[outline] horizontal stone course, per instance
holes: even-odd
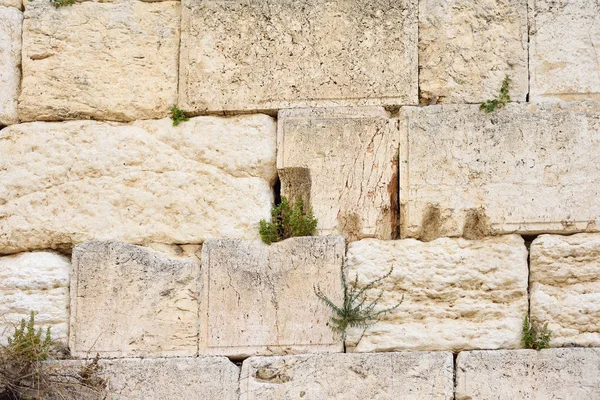
[[[19,93],[21,77],[21,61],[22,35],[23,13],[18,9],[14,7],[15,3],[8,3],[0,1],[0,127],[7,125],[18,123],[17,102]]]

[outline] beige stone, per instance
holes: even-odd
[[[203,281],[200,338],[200,353],[224,355],[236,358],[257,354],[261,355],[327,352],[342,351],[342,344],[326,324],[332,312],[314,294],[314,286],[319,285],[326,294],[338,304],[342,300],[341,271],[345,250],[343,237],[304,237],[288,239],[269,246],[257,241],[227,240],[212,239],[205,242],[202,251]]]
[[[563,1],[545,0],[530,1],[530,44],[529,48],[531,87],[530,99],[536,101],[580,100],[589,99],[600,100],[600,3],[596,0]]]
[[[25,11],[23,49],[23,78],[21,95],[19,99],[19,114],[22,121],[43,120],[88,119],[127,121],[139,119],[162,118],[167,116],[172,105],[176,102],[180,12],[180,2],[172,1],[151,3],[136,1],[127,1],[115,3],[85,2],[57,9],[46,0],[28,2]]]
[[[219,1],[201,1],[187,0],[183,2],[182,21],[182,45],[180,69],[179,104],[192,112],[258,110],[298,107],[312,107],[416,104],[418,100],[417,41],[417,0],[360,0],[338,1],[310,0],[306,1],[284,0],[255,1],[247,0]]]
[[[460,0],[441,1],[437,0],[421,0],[419,4],[419,83],[421,101],[427,104],[436,103],[477,103],[496,97],[506,74],[511,77],[510,94],[513,101],[525,101],[528,90],[527,19],[527,0],[486,0],[482,1]]]
[[[592,400],[600,398],[600,349],[547,349],[542,351],[528,350],[504,351],[477,351],[460,353],[456,361],[456,400],[522,399],[541,400],[553,399],[560,400]]]
[[[60,123],[30,123],[11,126],[0,131],[0,252],[14,252],[26,249],[70,247],[77,243],[94,240],[117,240],[137,244],[153,242],[168,243],[198,243],[209,237],[258,238],[258,224],[261,218],[269,218],[273,199],[271,184],[276,180],[275,157],[276,151],[275,124],[272,118],[261,115],[230,118],[198,117],[173,128],[169,119],[154,121],[139,121],[132,125],[86,121],[76,121]]]
[[[17,107],[17,101],[19,93],[21,76],[21,45],[23,14],[17,8],[7,7],[11,5],[0,1],[0,126],[13,124],[18,122]]]
[[[73,252],[73,271],[71,279],[70,349],[75,358],[98,353],[101,357],[164,356],[193,356],[197,354],[198,322],[198,285],[200,266],[197,261],[189,257],[173,258],[149,249],[117,242],[91,242],[76,246]]]
[[[453,399],[453,358],[451,353],[441,352],[408,352],[404,353],[307,355],[276,357],[251,357],[244,362],[240,379],[240,400],[300,399],[309,400],[335,399],[354,400],[370,399],[387,400],[420,400],[431,399],[448,400]]]
[[[20,0],[0,0],[0,7],[12,7],[16,8],[20,10],[22,9],[22,1]]]
[[[530,253],[530,310],[533,323],[539,327],[546,323],[552,332],[551,345],[556,347],[573,345],[578,346],[600,346],[600,234],[578,234],[570,236],[541,235],[532,242]]]
[[[277,165],[280,169],[307,168],[310,182],[310,201],[318,221],[317,231],[322,235],[339,234],[351,240],[372,237],[387,239],[396,238],[398,222],[398,152],[399,134],[396,119],[390,119],[382,107],[342,108],[286,110],[279,112],[278,125],[278,156]],[[293,180],[293,174],[281,175],[284,196],[288,196],[286,189],[298,196],[303,188],[293,188],[287,182]]]
[[[527,286],[528,280],[527,250],[521,237],[516,234],[472,241],[458,239],[442,238],[426,243],[411,239],[392,241],[367,239],[349,244],[346,264],[350,282],[358,276],[358,287],[384,275],[393,267],[392,274],[377,285],[380,290],[374,289],[369,291],[368,300],[372,301],[382,290],[382,296],[375,310],[391,307],[402,301],[398,308],[381,317],[379,321],[365,331],[354,328],[350,333],[346,344],[350,351],[361,352],[406,350],[450,350],[454,352],[467,349],[520,348],[521,326],[528,309]]]
[[[594,102],[548,104],[512,104],[491,114],[481,111],[477,105],[447,105],[417,108],[411,107],[404,108],[405,116],[401,121],[400,163],[401,237],[416,237],[427,241],[440,236],[461,236],[475,238],[492,234],[596,231],[600,225],[600,187],[596,184],[600,178],[600,167],[596,161],[600,150],[600,103]]]

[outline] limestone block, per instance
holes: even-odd
[[[21,8],[22,10],[22,1],[20,0],[0,0],[0,7],[14,7],[20,10]]]
[[[526,350],[476,351],[459,353],[456,362],[456,400],[524,399],[539,400],[553,399],[562,400],[592,400],[600,398],[600,349],[566,349]]]
[[[513,101],[525,101],[528,92],[527,17],[527,0],[474,1],[464,0],[441,1],[435,0],[421,0],[419,4],[419,86],[421,93],[421,101],[427,104],[434,103],[478,103],[497,96],[506,73],[511,77],[510,94]]]
[[[281,169],[308,169],[308,179],[294,179],[294,173],[281,175],[283,195],[288,196],[287,190],[298,196],[303,188],[294,188],[288,181],[310,182],[310,201],[318,221],[317,231],[323,235],[337,234],[353,240],[369,237],[385,239],[396,238],[398,223],[398,156],[399,136],[397,120],[389,119],[382,107],[344,108],[285,110],[279,112],[278,123],[278,153],[277,166]]]
[[[23,16],[22,12],[18,8],[8,7],[12,4],[8,4],[0,2],[0,126],[13,124],[18,122],[17,101],[19,93],[21,76],[21,43]]]
[[[600,103],[591,101],[578,103],[532,104],[512,104],[492,114],[481,111],[477,105],[447,105],[404,109],[405,115],[401,122],[400,162],[401,236],[430,240],[442,236],[461,236],[475,238],[492,234],[597,231],[600,226],[600,165],[596,162],[600,149]]]
[[[254,1],[250,0],[210,1],[184,0],[182,15],[182,45],[180,69],[179,102],[184,108],[193,112],[259,110],[304,107],[417,104],[418,99],[417,0],[359,0],[337,1],[311,0],[299,2],[295,0]]]
[[[25,13],[23,43],[23,78],[21,95],[19,99],[19,114],[22,121],[43,120],[88,119],[125,121],[166,117],[172,105],[176,102],[180,12],[180,3],[176,1],[154,2],[129,1],[113,3],[85,2],[57,9],[45,0],[27,2]]]
[[[0,131],[0,252],[14,252],[23,249],[70,247],[77,243],[94,240],[117,240],[137,244],[153,242],[168,243],[198,243],[209,237],[258,238],[258,224],[261,218],[269,218],[273,199],[271,185],[275,180],[276,131],[273,119],[263,114],[230,118],[197,117],[174,128],[170,119],[137,122],[131,125],[90,121],[75,121],[60,123],[30,123],[11,126]]]
[[[460,239],[441,238],[431,242],[422,242],[412,239],[389,241],[367,239],[349,244],[346,264],[351,282],[358,276],[359,287],[385,274],[393,267],[393,273],[379,284],[379,290],[371,290],[368,299],[373,301],[381,289],[383,293],[376,310],[392,307],[404,298],[402,304],[365,331],[357,329],[350,332],[346,345],[351,351],[362,352],[408,350],[450,350],[512,348],[520,348],[522,321],[528,310],[527,286],[528,280],[527,250],[521,237],[517,235],[510,235],[471,241]]]
[[[198,321],[198,294],[197,287],[200,270],[197,260],[190,257],[173,258],[149,249],[117,242],[89,242],[75,247],[73,251],[73,272],[71,278],[71,297],[70,346],[72,354],[76,357],[99,353],[101,357],[164,356],[193,356],[197,354]]]
[[[533,323],[542,326],[545,322],[552,331],[552,346],[600,346],[600,234],[578,234],[571,236],[542,235],[535,239],[531,245],[530,264],[530,310]]]
[[[205,242],[202,251],[203,281],[200,338],[200,354],[217,354],[237,358],[255,355],[331,352],[342,351],[342,342],[333,335],[327,324],[331,311],[315,296],[313,288],[318,284],[326,294],[338,303],[342,301],[341,271],[345,250],[343,237],[303,237],[288,239],[269,246],[257,241],[227,240],[212,239]]]
[[[298,399],[309,400],[334,399],[355,400],[369,399],[388,400],[418,400],[433,399],[448,400],[453,399],[453,358],[451,353],[441,352],[407,352],[403,353],[309,355],[274,357],[251,357],[244,362],[240,379],[240,400]]]
[[[35,319],[37,326],[45,328],[50,326],[52,338],[61,341],[66,342],[68,338],[69,300],[69,275],[71,266],[68,258],[59,254],[48,252],[29,252],[0,258],[0,343],[13,334],[15,325],[20,323],[21,319],[29,319],[31,310],[36,312]]]
[[[589,99],[600,100],[600,3],[596,0],[561,1],[547,0],[530,1],[530,44],[529,48],[530,58],[530,99],[536,101],[580,100]]]

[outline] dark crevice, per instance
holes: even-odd
[[[273,185],[274,200],[275,206],[281,204],[281,182],[279,177],[278,175],[275,182]]]

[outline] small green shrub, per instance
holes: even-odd
[[[34,326],[35,322],[35,312],[31,311],[29,320],[22,319],[20,325],[16,327],[13,336],[8,338],[8,346],[12,352],[22,355],[31,361],[43,361],[47,359],[50,350],[53,345],[50,332],[50,327],[47,328],[42,338],[42,327],[36,331]]]
[[[523,323],[522,328],[522,337],[521,341],[525,348],[530,349],[534,349],[539,350],[549,348],[552,332],[547,328],[547,322],[539,332],[534,329],[531,324],[530,320],[528,316],[526,316]]]
[[[189,118],[185,115],[185,111],[178,108],[177,105],[173,105],[171,109],[171,111],[170,118],[171,118],[173,122],[173,126],[178,126],[181,122],[188,121],[189,121]]]
[[[271,222],[262,219],[259,224],[259,233],[263,242],[269,244],[292,237],[305,236],[313,236],[315,232],[318,221],[314,216],[311,207],[306,211],[303,202],[301,198],[297,198],[293,205],[290,204],[287,198],[282,197],[281,203],[273,208],[271,212]]]
[[[484,110],[489,113],[490,113],[497,109],[504,107],[507,103],[511,101],[509,94],[510,78],[507,74],[502,83],[499,95],[496,99],[488,100],[480,105],[480,110]]]
[[[65,7],[63,6],[71,5],[75,4],[75,0],[50,0],[50,3],[56,8]]]

